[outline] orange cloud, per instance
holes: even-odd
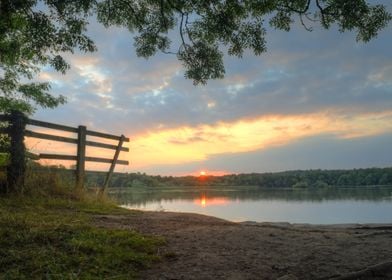
[[[247,152],[285,145],[301,138],[324,134],[332,134],[341,139],[370,136],[392,131],[392,111],[385,112],[362,114],[350,116],[337,112],[325,112],[314,114],[292,115],[277,115],[265,116],[257,118],[240,120],[232,122],[221,122],[211,125],[187,126],[170,129],[161,129],[138,135],[126,134],[131,138],[131,142],[126,145],[130,147],[130,153],[121,153],[121,158],[130,160],[130,167],[118,166],[116,171],[133,171],[153,165],[166,164],[180,164],[205,160],[209,157],[216,154]],[[76,146],[63,143],[30,138],[26,142],[28,147],[34,152],[69,154],[76,154]],[[86,155],[98,157],[112,158],[115,151],[88,147]],[[103,164],[88,163],[88,169],[107,170],[110,166]],[[75,137],[75,135],[59,133],[63,136]],[[68,166],[75,162],[61,162]],[[102,139],[88,138],[91,140],[102,141]],[[41,133],[50,131],[41,129]],[[53,165],[53,161],[45,161]]]
[[[351,116],[344,116],[337,112],[326,112],[314,114],[284,116],[280,115],[267,116],[248,120],[241,120],[233,122],[220,122],[213,125],[201,125],[194,127],[182,127],[157,131],[135,136],[130,143],[132,152],[130,155],[134,164],[133,168],[144,167],[157,164],[179,164],[189,162],[206,160],[210,156],[216,154],[246,152],[255,150],[266,149],[271,147],[285,145],[300,138],[324,134],[332,134],[339,138],[349,138],[376,135],[392,130],[392,111]]]

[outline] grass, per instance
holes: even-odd
[[[81,193],[76,194],[55,185],[47,190],[33,191],[25,191],[24,195],[17,195],[0,198],[0,279],[133,279],[137,277],[138,271],[147,267],[153,262],[159,259],[156,254],[158,246],[164,244],[162,239],[144,236],[136,232],[112,228],[102,228],[94,224],[93,219],[95,214],[126,215],[138,215],[136,213],[116,207],[113,202]]]

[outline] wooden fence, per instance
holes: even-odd
[[[88,130],[86,126],[73,127],[57,124],[27,118],[25,115],[17,111],[13,111],[10,115],[0,114],[0,122],[8,122],[8,127],[4,127],[0,128],[0,133],[9,135],[11,143],[10,148],[10,163],[7,168],[7,174],[8,186],[12,189],[18,184],[23,184],[23,180],[25,171],[25,156],[35,160],[44,159],[67,160],[76,161],[76,187],[81,189],[84,185],[85,171],[85,162],[89,161],[94,162],[109,163],[110,167],[104,183],[103,190],[107,188],[116,164],[125,165],[129,165],[128,161],[118,159],[120,151],[129,152],[129,148],[123,146],[123,142],[129,142],[129,139],[123,135],[119,136],[95,131]],[[48,154],[43,153],[37,154],[25,152],[24,137],[30,137],[54,141],[69,143],[77,145],[77,155]],[[111,159],[96,157],[90,157],[86,156],[86,146],[115,150],[114,157]],[[76,133],[78,137],[72,138],[38,132],[26,129],[26,125],[42,127],[62,131]],[[118,141],[118,145],[114,145],[87,140],[87,136],[103,138]]]

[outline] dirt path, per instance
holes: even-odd
[[[305,279],[392,279],[392,230],[392,225],[366,226],[353,225],[339,226],[319,226],[264,223],[234,223],[211,217],[193,214],[162,212],[144,212],[118,216],[97,216],[96,221],[99,226],[122,228],[135,230],[150,235],[157,235],[165,237],[167,241],[167,245],[161,248],[159,253],[162,257],[162,261],[156,264],[150,269],[143,272],[141,279],[278,279],[282,280]]]

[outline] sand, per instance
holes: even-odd
[[[235,223],[212,217],[196,214],[165,212],[130,212],[130,215],[104,215],[96,216],[96,222],[98,226],[120,228],[138,231],[144,234],[164,237],[168,242],[157,251],[162,260],[154,264],[151,268],[142,271],[140,279],[278,279],[282,280],[311,279],[392,279],[392,225],[383,224],[361,225],[315,225],[280,223],[257,223],[253,222]]]

